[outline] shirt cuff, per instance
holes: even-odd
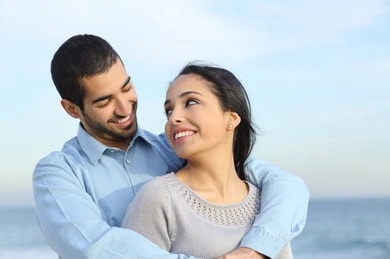
[[[258,252],[259,253],[272,258],[276,256],[286,243],[286,241],[271,234],[266,231],[262,228],[254,226],[249,230],[243,238],[241,242],[240,247],[247,247]]]

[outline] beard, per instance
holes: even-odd
[[[85,113],[83,114],[84,118],[84,123],[87,125],[84,125],[84,130],[86,126],[87,127],[91,130],[90,134],[94,136],[98,136],[100,138],[105,139],[109,141],[119,142],[126,141],[130,141],[134,135],[136,131],[137,127],[137,121],[136,117],[135,120],[127,127],[119,131],[115,131],[102,124],[91,118],[88,114]]]

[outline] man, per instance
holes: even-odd
[[[77,136],[65,143],[61,151],[51,153],[38,162],[33,175],[33,186],[37,217],[43,233],[52,249],[65,259],[100,258],[189,258],[184,255],[175,255],[162,250],[141,235],[127,229],[120,228],[127,206],[134,197],[138,189],[147,181],[156,176],[178,170],[184,162],[175,156],[163,134],[157,136],[140,128],[137,124],[137,96],[133,85],[120,57],[107,41],[94,35],[77,35],[67,40],[56,52],[51,63],[52,79],[62,99],[60,104],[71,117],[81,120]],[[252,228],[242,241],[240,248],[225,256],[225,258],[266,258],[262,255],[273,257],[286,244],[303,230],[306,218],[308,199],[308,190],[301,179],[264,162],[251,159],[246,165],[250,180],[262,189],[261,202],[261,211]]]

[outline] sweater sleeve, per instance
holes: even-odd
[[[141,234],[164,250],[170,251],[171,245],[171,232],[169,223],[172,222],[172,204],[170,195],[168,189],[159,176],[144,185],[139,191],[133,201],[129,205],[126,214],[122,223],[122,227],[128,228]]]

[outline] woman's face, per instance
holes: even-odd
[[[165,127],[165,132],[168,140],[174,150],[178,156],[185,159],[189,159],[193,156],[205,153],[211,155],[208,151],[213,152],[220,148],[225,149],[231,147],[231,141],[227,136],[230,112],[226,112],[222,109],[219,101],[215,94],[212,92],[208,82],[204,79],[197,75],[191,74],[182,75],[175,79],[170,85],[166,94],[166,100],[164,104],[167,120]]]

